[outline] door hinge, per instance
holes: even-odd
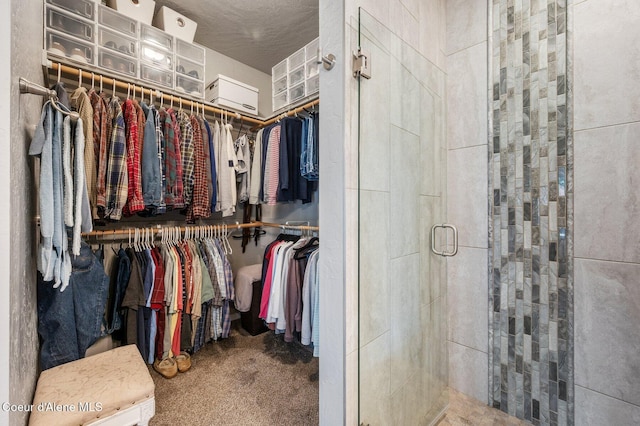
[[[353,62],[352,66],[353,74],[354,78],[362,77],[367,79],[371,79],[371,65],[369,56],[368,52],[363,51],[360,47],[357,51],[353,52]]]

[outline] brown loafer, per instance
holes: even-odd
[[[190,356],[187,352],[182,351],[180,354],[175,357],[176,362],[178,371],[181,372],[185,372],[191,368],[191,361]]]
[[[154,368],[159,374],[168,379],[172,378],[176,376],[178,372],[178,368],[177,364],[175,360],[171,358],[167,358],[162,360],[155,360],[153,366]]]

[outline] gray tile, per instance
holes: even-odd
[[[487,366],[487,354],[449,341],[449,385],[456,390],[482,401],[488,401],[488,386],[487,379],[488,375]]]
[[[631,264],[575,259],[575,281],[580,284],[575,286],[575,383],[579,385],[636,405],[640,405],[640,387],[638,387],[638,371],[640,371],[640,360],[637,355],[640,351],[640,288],[637,284],[637,278],[640,273],[640,264]],[[611,354],[615,354],[616,362],[612,362]]]
[[[580,386],[576,385],[575,390],[575,424],[583,426],[598,426],[605,425],[628,426],[635,426],[640,424],[640,406],[627,403]]]
[[[486,2],[479,3],[474,0],[451,0],[446,2],[446,54],[450,54],[477,44],[487,39],[487,15]]]
[[[579,130],[628,122],[636,120],[640,114],[640,86],[635,83],[637,77],[636,46],[640,45],[640,32],[636,31],[637,23],[640,19],[640,8],[637,3],[624,0],[612,0],[607,2],[589,1],[574,5],[574,81],[575,129]],[[608,16],[605,21],[601,16]]]
[[[640,214],[640,205],[637,201],[637,187],[636,182],[640,181],[640,146],[636,143],[640,135],[640,123],[635,123],[575,133],[575,233],[575,255],[579,257],[632,262],[640,262],[640,246],[636,237],[640,231],[640,222],[636,219]]]

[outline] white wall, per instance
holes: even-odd
[[[640,20],[640,3],[633,0],[585,0],[574,2],[569,29],[573,29],[574,151],[574,223],[575,314],[574,319],[575,349],[575,422],[579,425],[640,425],[640,289],[638,282],[640,271],[640,204],[638,196],[640,181],[640,75],[638,67],[640,36],[637,25]]]
[[[335,67],[330,72],[321,68],[320,81],[320,91],[322,98],[320,109],[320,194],[319,220],[322,249],[319,261],[320,287],[320,392],[319,408],[321,425],[333,426],[345,423],[345,282],[345,237],[346,233],[345,220],[345,155],[344,144],[346,131],[345,126],[345,81],[348,65],[344,29],[344,0],[321,0],[319,9],[320,19],[320,45],[324,52],[334,54],[337,59]]]
[[[459,253],[448,260],[449,368],[449,386],[484,403],[488,401],[488,220],[487,103],[487,2],[474,0],[449,0],[447,4],[447,99],[448,183],[448,221],[459,228]]]
[[[257,115],[261,117],[268,117],[272,115],[272,90],[271,75],[263,72],[251,67],[211,49],[205,47],[206,51],[205,85],[208,85],[216,79],[218,74],[221,74],[259,89],[258,106],[258,111]],[[206,99],[208,102],[212,99]]]

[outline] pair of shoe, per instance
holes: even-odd
[[[189,353],[183,351],[178,355],[174,358],[168,358],[161,360],[155,360],[153,366],[154,368],[159,374],[168,379],[172,378],[176,376],[178,372],[185,372],[190,369],[191,365],[191,361]]]

